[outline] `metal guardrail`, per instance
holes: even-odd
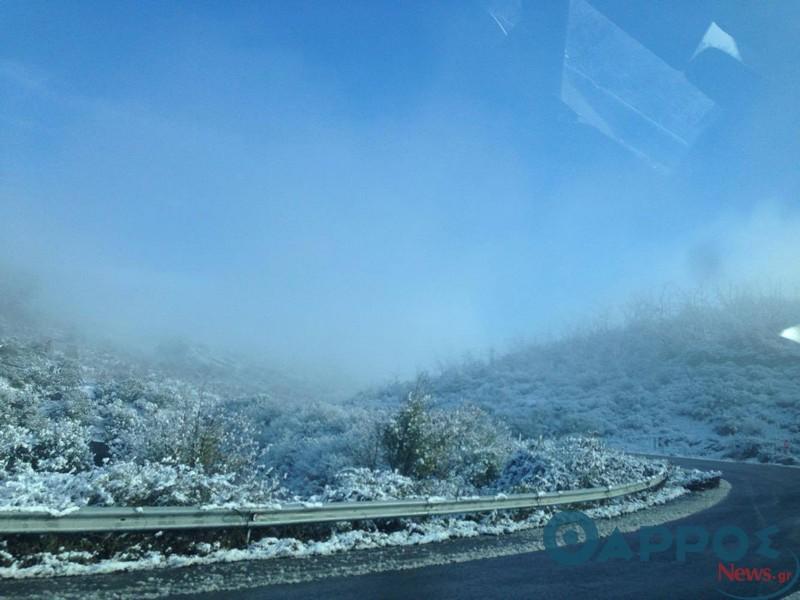
[[[647,480],[616,486],[572,490],[560,492],[487,496],[459,499],[430,498],[426,499],[330,503],[317,505],[287,504],[276,507],[233,509],[206,509],[195,507],[86,507],[61,516],[53,516],[45,512],[0,512],[0,534],[109,532],[114,531],[152,531],[209,528],[244,528],[359,520],[483,512],[581,503],[617,497],[653,488],[664,482],[666,475],[662,474]]]

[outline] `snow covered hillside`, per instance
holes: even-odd
[[[0,511],[39,509],[57,514],[88,506],[133,505],[239,506],[293,501],[326,502],[405,498],[454,497],[609,486],[646,479],[665,472],[669,478],[661,488],[587,506],[599,517],[622,514],[667,501],[715,479],[714,473],[690,473],[662,462],[640,458],[609,448],[585,427],[579,435],[554,438],[522,434],[501,415],[441,392],[442,377],[407,387],[402,401],[390,406],[379,402],[346,403],[316,398],[306,387],[287,384],[290,380],[237,359],[221,358],[201,347],[177,341],[148,354],[136,354],[52,328],[28,325],[0,316]],[[385,523],[337,524],[262,531],[247,540],[237,533],[180,532],[157,536],[142,534],[119,536],[10,536],[0,541],[0,576],[13,577],[91,572],[289,555],[323,554],[345,549],[410,544],[541,526],[550,515],[546,510],[421,519],[392,519]]]
[[[530,437],[594,432],[614,445],[634,449],[676,453],[795,464],[800,460],[800,345],[778,336],[784,328],[800,323],[800,300],[776,295],[733,293],[712,299],[696,296],[672,302],[643,302],[631,305],[620,325],[602,324],[553,342],[519,348],[491,361],[469,361],[423,377],[423,385],[441,407],[468,401],[509,422],[514,430]],[[391,405],[419,382],[399,383],[360,395],[355,401]]]
[[[469,404],[435,409],[432,398],[417,388],[393,412],[262,393],[241,393],[240,387],[221,379],[193,380],[191,376],[177,377],[170,367],[87,345],[81,347],[53,338],[0,337],[0,507],[15,510],[38,507],[57,512],[87,505],[238,505],[290,500],[360,500],[390,497],[452,496],[533,490],[550,491],[647,479],[664,466],[606,450],[596,438],[577,437],[556,441],[518,437],[500,420]],[[519,465],[527,465],[529,475],[520,476]]]

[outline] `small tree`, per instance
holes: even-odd
[[[415,391],[410,393],[406,402],[384,427],[382,437],[383,445],[389,465],[403,475],[421,478],[440,475],[446,444],[444,432],[438,428],[429,408],[430,397]]]

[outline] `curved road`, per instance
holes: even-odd
[[[674,549],[654,555],[649,562],[616,560],[604,562],[593,561],[577,566],[561,566],[544,552],[533,552],[411,569],[379,572],[358,576],[332,577],[303,583],[258,585],[271,579],[263,573],[283,569],[281,560],[219,564],[175,569],[29,581],[0,581],[0,598],[24,598],[151,597],[179,590],[197,590],[195,594],[170,597],[216,600],[239,599],[289,599],[328,598],[366,600],[371,599],[460,598],[492,599],[534,598],[538,600],[583,598],[600,599],[675,599],[726,598],[719,590],[744,598],[782,597],[800,588],[800,583],[771,596],[781,586],[771,583],[717,581],[719,561],[710,550],[690,555],[684,563],[676,561]],[[726,498],[711,508],[665,524],[673,534],[679,525],[702,525],[712,534],[724,526],[736,525],[753,537],[756,531],[772,525],[778,528],[771,544],[781,555],[768,561],[751,552],[736,565],[742,567],[770,567],[774,571],[797,570],[789,552],[800,554],[800,469],[764,465],[683,459],[669,459],[684,466],[720,470],[733,487]],[[356,555],[345,554],[321,559],[317,565],[327,572],[356,559]],[[250,580],[255,587],[242,591],[201,592],[205,589],[225,589],[225,580]],[[404,555],[431,553],[432,547],[420,546],[397,550]],[[638,548],[638,533],[623,535],[635,553]],[[499,543],[493,535],[468,542],[476,545]],[[376,554],[361,554],[362,560],[374,560]],[[434,545],[445,551],[449,542]]]

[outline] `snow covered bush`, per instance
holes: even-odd
[[[92,493],[91,472],[71,473],[45,472],[37,472],[28,467],[11,473],[5,473],[0,479],[0,510],[43,510],[56,513],[71,511],[87,504]]]
[[[71,418],[52,419],[42,413],[40,400],[27,390],[0,389],[0,453],[0,465],[3,471],[9,472],[28,469],[59,472],[72,472],[91,468],[91,457],[88,445],[88,430],[87,426]]]
[[[599,438],[568,437],[556,440],[545,440],[516,451],[505,465],[495,485],[498,490],[520,493],[533,492],[550,492],[582,488],[613,486],[648,479],[665,470],[667,466],[661,462],[637,457],[607,448]]]
[[[78,473],[67,473],[51,471],[34,471],[30,467],[0,476],[0,510],[37,508],[57,512],[70,510],[84,506],[153,506],[174,505],[187,506],[210,505],[238,506],[269,503],[285,496],[278,479],[265,470],[245,481],[235,474],[206,474],[199,468],[176,464],[122,461]]]
[[[397,470],[403,475],[420,479],[445,474],[444,466],[445,448],[449,441],[430,409],[430,397],[416,392],[411,392],[407,401],[391,418],[384,428],[382,441],[387,460],[391,468]]]
[[[247,400],[245,409],[255,429],[257,438],[263,445],[269,445],[268,462],[278,474],[286,477],[286,484],[300,494],[320,493],[325,486],[331,484],[337,473],[343,469],[351,467],[381,468],[385,465],[379,440],[380,428],[383,422],[380,410],[365,410],[357,406],[345,406],[318,401],[297,401],[290,403],[273,398],[255,398]]]
[[[512,437],[508,428],[474,405],[462,405],[450,411],[440,412],[441,427],[447,440],[443,458],[445,478],[458,479],[465,486],[480,488],[492,484],[499,475],[503,466],[513,450],[518,444]]]
[[[24,383],[20,381],[15,383],[4,377],[0,377],[0,423],[21,426],[30,426],[41,420],[41,404],[39,396],[26,389]]]
[[[211,474],[205,473],[201,466],[192,467],[185,464],[119,462],[96,470],[91,480],[91,494],[87,503],[95,505],[149,506],[172,505],[196,506],[201,505],[227,505],[264,504],[273,500],[280,488],[278,480],[269,473],[262,471],[258,477],[250,477],[245,483],[235,472]]]
[[[264,450],[256,440],[253,425],[239,415],[224,411],[213,401],[200,399],[180,401],[169,407],[142,413],[127,433],[126,454],[129,458],[149,462],[167,462],[200,468],[208,474],[237,472],[252,468],[261,463]]]
[[[701,490],[717,484],[722,474],[720,471],[703,471],[696,469],[687,469],[674,466],[669,466],[669,480],[670,484],[680,486],[692,491]]]
[[[2,471],[9,472],[17,470],[21,464],[30,464],[26,459],[29,455],[34,444],[34,435],[32,431],[24,427],[8,423],[0,426],[0,467]]]
[[[388,421],[384,427],[382,441],[388,465],[402,474],[420,479],[433,478],[448,480],[457,485],[479,488],[488,485],[497,477],[503,464],[514,446],[513,440],[507,428],[494,420],[484,411],[477,407],[468,405],[445,411],[431,408],[431,397],[412,391],[405,403]]]
[[[390,471],[376,471],[365,468],[350,468],[342,471],[335,476],[333,484],[326,487],[319,499],[324,502],[388,500],[415,497],[420,493],[419,483],[409,477]]]
[[[86,470],[91,468],[93,464],[88,444],[89,435],[87,426],[72,419],[65,418],[57,421],[48,421],[45,426],[32,432],[32,443],[28,452],[23,454],[19,461],[28,461],[34,470],[66,473]]]

